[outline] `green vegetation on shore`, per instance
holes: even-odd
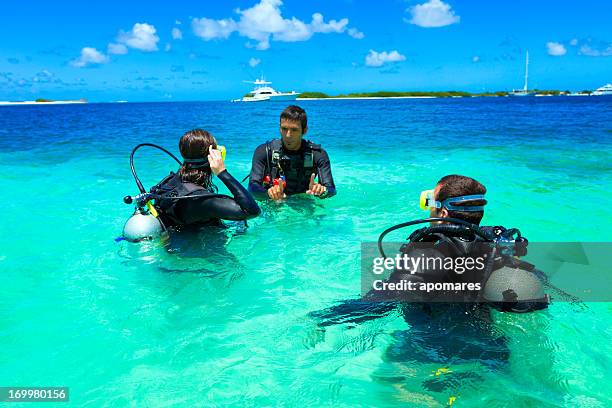
[[[54,102],[54,100],[41,98],[39,98],[34,101],[40,103],[49,102]]]
[[[397,97],[435,97],[439,98],[456,97],[501,97],[508,96],[510,92],[504,91],[473,93],[461,91],[444,91],[440,92],[422,91],[403,92],[381,91],[377,92],[352,93],[335,95],[334,96],[326,94],[322,92],[304,92],[299,95],[299,99],[306,98],[374,98]],[[540,90],[536,89],[535,92],[539,95],[556,95],[569,94],[569,91],[551,90]]]

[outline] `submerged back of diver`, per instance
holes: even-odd
[[[184,133],[179,142],[179,148],[183,161],[177,173],[172,172],[151,189],[151,193],[161,196],[156,201],[155,205],[159,212],[159,216],[166,227],[216,225],[222,225],[221,220],[243,221],[253,218],[260,214],[260,209],[253,197],[227,170],[220,150],[214,137],[207,131],[200,129],[195,129]],[[212,181],[213,174],[221,180],[230,192],[232,196],[217,194],[217,188]],[[194,197],[188,199],[183,197]]]
[[[413,323],[417,320],[427,321],[435,316],[453,314],[460,308],[467,318],[474,317],[479,309],[493,307],[503,311],[528,312],[546,308],[548,304],[548,297],[544,294],[542,284],[534,272],[524,269],[524,265],[529,265],[511,256],[492,255],[489,251],[493,244],[493,240],[486,240],[476,234],[472,230],[442,221],[438,221],[429,227],[414,231],[409,240],[400,250],[402,254],[414,259],[449,259],[469,256],[475,259],[481,256],[491,262],[490,272],[474,268],[471,273],[460,273],[442,268],[429,268],[421,267],[411,270],[396,268],[385,282],[389,284],[408,283],[412,284],[461,286],[465,283],[478,282],[483,286],[481,291],[439,291],[435,292],[409,291],[394,289],[381,291],[371,290],[360,299],[351,300],[310,315],[319,319],[322,326],[351,322],[355,323],[380,317],[400,307],[406,320]],[[441,178],[434,189],[422,193],[421,208],[430,210],[430,216],[438,220],[456,220],[472,226],[483,234],[501,227],[478,227],[484,214],[486,188],[474,179],[465,176],[453,175]]]

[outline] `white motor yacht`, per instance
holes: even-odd
[[[612,84],[607,84],[595,90],[592,95],[601,96],[608,95],[612,95]]]
[[[255,88],[242,98],[232,100],[232,102],[245,102],[276,101],[289,101],[294,100],[301,94],[295,91],[287,92],[279,92],[270,86],[272,82],[266,81],[262,78],[252,81],[245,81],[245,82],[254,84]]]

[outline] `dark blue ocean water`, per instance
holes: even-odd
[[[482,359],[424,358],[436,350],[426,333],[419,333],[396,314],[354,327],[336,326],[322,332],[307,314],[360,294],[360,242],[375,240],[383,229],[396,223],[426,216],[418,208],[419,193],[447,174],[466,174],[486,184],[488,202],[484,223],[519,227],[531,241],[611,241],[612,172],[612,99],[603,97],[543,97],[539,98],[501,98],[298,101],[309,113],[309,139],[324,146],[330,155],[339,195],[327,201],[298,196],[283,204],[264,204],[262,216],[252,221],[246,232],[196,235],[169,251],[162,244],[137,245],[113,242],[132,210],[121,197],[138,192],[129,171],[129,153],[136,143],[154,142],[178,153],[178,139],[185,131],[199,126],[210,131],[228,149],[227,170],[240,179],[248,174],[253,148],[278,135],[278,116],[284,105],[276,103],[234,104],[226,102],[0,106],[0,177],[5,193],[0,234],[0,317],[0,385],[63,385],[71,387],[71,400],[79,406],[120,405],[228,405],[445,406],[453,396],[457,406],[605,406],[610,404],[611,309],[608,303],[581,305],[556,302],[546,311],[528,315],[495,314],[495,334],[504,338],[510,355],[502,365]],[[173,161],[155,151],[139,151],[135,164],[147,188],[173,169]],[[407,235],[406,231],[393,236],[398,241]]]

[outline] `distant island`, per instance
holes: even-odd
[[[89,102],[85,99],[71,100],[55,100],[40,98],[32,101],[0,101],[0,105],[26,105],[59,104],[84,104]]]
[[[486,92],[478,93],[473,93],[462,91],[443,91],[439,92],[423,91],[404,92],[382,91],[376,92],[353,93],[334,95],[329,95],[322,92],[304,92],[299,95],[298,99],[359,99],[364,98],[368,99],[391,98],[436,98],[469,97],[505,97],[511,94],[507,91]],[[540,90],[536,89],[532,91],[538,96],[550,96],[569,95],[572,93],[567,90],[563,91],[559,90]],[[582,91],[575,94],[586,95],[592,91]]]

